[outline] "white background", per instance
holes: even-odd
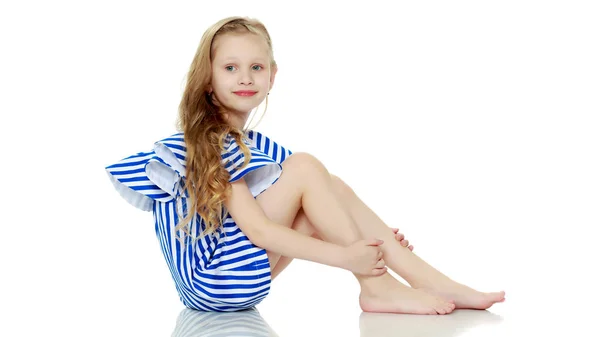
[[[416,253],[458,281],[482,291],[506,290],[507,301],[488,310],[502,324],[469,326],[473,321],[443,321],[435,335],[501,335],[582,328],[597,310],[597,238],[592,234],[600,222],[600,47],[600,14],[595,1],[429,1],[388,3],[380,1],[345,2],[187,1],[13,1],[0,4],[0,128],[3,146],[1,167],[3,179],[0,294],[2,335],[123,336],[170,336],[182,308],[154,234],[151,215],[132,208],[115,192],[103,168],[131,154],[151,149],[153,142],[172,134],[185,76],[205,28],[225,16],[241,15],[259,18],[271,32],[279,70],[264,119],[256,129],[294,151],[307,151],[320,158],[330,171],[342,177],[390,226],[400,228],[414,246]],[[381,322],[360,316],[357,283],[348,272],[296,260],[273,284],[271,294],[257,309],[279,336],[385,336],[435,326],[416,317]]]

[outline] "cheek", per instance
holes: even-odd
[[[262,86],[267,87],[269,87],[271,82],[271,79],[270,75],[268,75],[260,78],[260,82]]]
[[[222,77],[217,76],[213,76],[212,80],[211,78],[211,83],[214,91],[219,92],[223,91],[227,86],[225,81],[224,81]]]

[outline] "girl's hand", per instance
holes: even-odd
[[[367,276],[376,276],[381,275],[387,271],[383,257],[383,253],[379,246],[384,243],[382,240],[374,239],[368,240],[360,240],[348,246],[343,248],[341,267],[351,271],[354,273]]]
[[[407,248],[411,251],[413,251],[414,247],[411,245],[409,245],[409,241],[404,239],[404,234],[400,233],[398,233],[399,229],[397,228],[391,228],[393,232],[395,235],[395,239],[400,242],[400,244],[404,247],[409,247]]]

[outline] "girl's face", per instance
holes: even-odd
[[[228,33],[217,37],[214,41],[213,46],[212,76],[211,87],[214,95],[222,107],[226,109],[225,113],[232,113],[242,127],[248,117],[250,112],[262,102],[271,88],[274,80],[276,69],[271,69],[268,45],[263,37],[251,33],[236,34]]]

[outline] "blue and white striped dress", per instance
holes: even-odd
[[[105,167],[110,179],[121,196],[135,207],[145,211],[152,211],[158,240],[181,300],[187,308],[206,311],[237,311],[253,307],[262,301],[270,292],[271,274],[266,250],[253,245],[228,214],[225,219],[222,230],[194,241],[180,230],[175,232],[180,217],[186,216],[186,194],[184,190],[186,170],[186,149],[183,133],[177,133],[155,143],[152,151],[138,153]],[[258,132],[249,130],[244,141],[251,151],[251,161],[244,169],[239,169],[244,162],[244,154],[231,136],[226,138],[222,155],[222,164],[231,175],[230,183],[244,177],[254,198],[277,181],[282,171],[281,163],[293,153]],[[197,213],[193,220],[192,237],[197,237],[205,227],[204,222]]]

